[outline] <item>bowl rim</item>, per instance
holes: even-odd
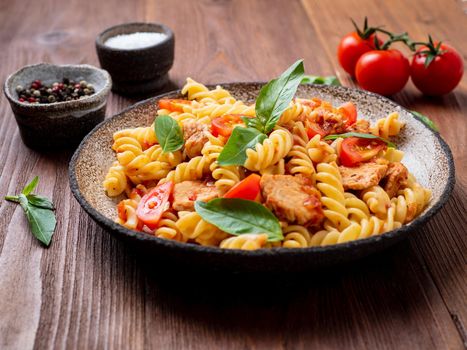
[[[172,30],[166,25],[161,23],[155,22],[126,22],[109,27],[105,29],[96,36],[95,43],[97,50],[106,50],[113,53],[141,53],[142,51],[149,50],[156,48],[165,44],[170,41],[174,39],[174,34]],[[166,34],[166,38],[156,44],[151,45],[140,48],[130,49],[125,49],[115,48],[105,45],[105,43],[102,39],[107,33],[112,31],[118,28],[132,26],[147,26],[156,27],[163,30],[158,32]],[[134,31],[126,34],[132,34],[138,31]]]
[[[342,252],[371,245],[388,240],[394,240],[400,236],[405,236],[427,222],[445,205],[453,190],[455,183],[455,167],[453,155],[448,145],[438,132],[427,126],[420,117],[386,97],[364,90],[340,86],[333,86],[313,84],[308,84],[317,89],[333,89],[340,93],[349,92],[355,90],[382,100],[395,108],[399,108],[411,115],[428,130],[435,135],[448,162],[448,176],[446,184],[438,201],[434,206],[408,224],[382,234],[361,239],[333,245],[290,249],[281,247],[272,249],[245,250],[235,249],[222,249],[218,247],[204,246],[180,242],[156,237],[143,232],[135,231],[118,224],[100,213],[90,204],[80,192],[75,170],[81,151],[86,145],[88,140],[102,127],[115,119],[120,118],[129,111],[146,104],[153,103],[163,97],[181,92],[181,89],[170,91],[141,101],[127,107],[120,112],[103,121],[87,134],[74,153],[69,164],[69,175],[70,187],[74,196],[86,212],[100,225],[109,231],[115,232],[128,238],[144,241],[151,241],[157,243],[162,249],[175,250],[182,252],[189,250],[194,253],[217,255],[240,255],[250,259],[273,255],[293,255],[324,254],[328,252]],[[205,85],[210,88],[220,85],[228,89],[229,86],[241,84],[250,85],[263,85],[267,82],[251,81],[253,82],[234,82]]]
[[[110,75],[106,70],[87,64],[68,64],[58,65],[50,63],[42,62],[24,66],[9,75],[5,81],[3,87],[5,96],[6,96],[10,103],[13,103],[22,107],[29,107],[38,110],[45,111],[56,106],[65,108],[84,103],[92,103],[106,98],[110,91],[112,84],[112,80]],[[48,66],[60,69],[66,68],[75,69],[86,69],[100,73],[105,83],[103,87],[98,91],[91,95],[85,96],[84,98],[76,100],[55,102],[51,103],[44,103],[32,104],[20,101],[15,97],[9,86],[12,79],[28,70],[33,70],[44,66]]]

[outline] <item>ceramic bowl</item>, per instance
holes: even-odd
[[[6,80],[4,86],[4,92],[10,104],[18,125],[21,137],[25,145],[34,149],[42,149],[55,150],[67,147],[76,147],[86,134],[105,118],[106,102],[112,83],[109,74],[104,70],[88,65],[56,65],[43,63],[23,67],[9,76]],[[76,100],[44,104],[32,104],[19,101],[15,88],[19,85],[27,86],[37,79],[41,80],[43,84],[50,85],[57,81],[61,82],[64,77],[76,81],[85,80],[95,86],[95,93],[80,99]]]
[[[133,96],[134,95],[145,95],[159,91],[168,83],[168,73],[173,64],[174,58],[174,48],[175,44],[174,35],[171,29],[162,24],[152,23],[127,23],[108,28],[98,35],[96,39],[96,48],[101,67],[108,71],[112,77],[113,81],[113,91],[123,95]],[[136,33],[134,32],[153,32],[166,34],[166,39],[157,44],[139,49],[117,49],[105,45],[106,40],[117,35]]]
[[[430,188],[433,193],[433,198],[424,212],[412,222],[397,229],[384,234],[365,239],[330,246],[292,249],[282,248],[251,251],[231,250],[187,244],[162,239],[143,233],[130,230],[115,223],[117,198],[108,198],[102,187],[102,183],[108,169],[115,159],[115,155],[111,149],[113,133],[124,128],[150,125],[156,113],[158,99],[162,97],[181,98],[180,92],[174,92],[138,103],[99,125],[85,138],[71,160],[70,167],[70,181],[72,192],[86,212],[99,224],[113,235],[126,241],[152,257],[164,257],[172,261],[204,269],[217,269],[225,271],[275,272],[282,271],[297,271],[344,263],[385,249],[419,230],[446,202],[454,186],[454,165],[451,151],[439,134],[431,130],[411,113],[392,101],[381,96],[360,90],[331,86],[303,85],[298,88],[297,96],[303,98],[316,96],[337,105],[350,100],[357,106],[359,117],[364,117],[374,122],[394,111],[398,112],[402,121],[407,123],[400,136],[395,141],[399,148],[405,152],[404,163],[423,186]],[[234,83],[222,85],[235,97],[244,101],[254,102],[261,86],[261,83]]]

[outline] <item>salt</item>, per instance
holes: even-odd
[[[167,35],[163,33],[153,32],[134,32],[136,33],[118,35],[110,38],[105,41],[105,45],[111,48],[126,50],[139,49],[155,45],[165,40]]]

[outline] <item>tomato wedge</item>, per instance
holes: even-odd
[[[256,174],[252,174],[247,177],[238,183],[227,192],[224,196],[224,198],[239,198],[254,201],[258,196],[260,192],[260,184],[261,176]]]
[[[353,124],[357,121],[357,110],[355,106],[352,102],[347,102],[343,104],[338,108],[339,112],[343,114],[345,118],[345,126],[347,127]]]
[[[320,135],[321,137],[322,138],[328,135],[328,132],[322,128],[320,124],[312,122],[311,122],[307,124],[308,128],[306,130],[307,134],[310,139],[317,135]]]
[[[342,142],[339,159],[341,164],[348,167],[352,167],[357,166],[361,163],[369,160],[376,156],[380,151],[385,149],[388,147],[384,141],[377,139],[370,139],[354,137],[344,139]]]
[[[162,215],[169,207],[169,200],[174,188],[174,184],[171,180],[165,183],[157,186],[150,191],[145,195],[142,198],[138,205],[136,213],[139,220],[140,220],[147,226],[152,229],[156,228],[159,221]]]
[[[220,135],[226,137],[230,136],[235,126],[243,123],[241,117],[244,115],[238,114],[230,114],[217,117],[212,120],[211,128],[212,134],[216,137]]]
[[[183,105],[190,104],[191,104],[191,101],[183,99],[162,99],[158,102],[160,110],[161,109],[165,109],[170,111],[171,112],[183,112]]]

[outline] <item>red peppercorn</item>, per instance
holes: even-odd
[[[58,86],[53,86],[52,91],[54,92],[58,92],[60,90]]]
[[[80,89],[81,87],[82,86],[78,83],[74,85],[75,90],[76,89]]]
[[[36,99],[32,97],[30,97],[29,99],[28,97],[28,102],[32,103],[36,102]]]
[[[63,83],[59,83],[58,86],[58,87],[61,91],[64,87],[64,84]]]
[[[21,97],[22,98],[19,98],[20,103],[21,102],[25,102],[25,99]]]

